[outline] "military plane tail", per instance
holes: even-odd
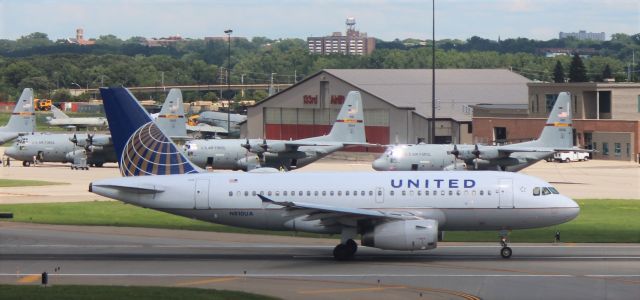
[[[178,137],[185,138],[187,137],[185,113],[184,112],[182,93],[180,89],[171,89],[155,122],[163,131],[168,136],[174,138]]]
[[[179,151],[177,147],[153,121],[147,112],[127,89],[122,87],[114,87],[110,88],[99,88],[102,96],[106,115],[108,120],[114,146],[119,159],[119,168],[123,176],[166,175],[192,173],[196,173],[200,170],[195,166]]]
[[[69,119],[69,116],[65,114],[62,110],[58,109],[55,105],[51,105],[51,110],[53,114],[53,118],[56,119]]]
[[[534,141],[523,143],[523,145],[537,147],[549,147],[559,149],[567,149],[573,147],[572,109],[571,108],[571,97],[570,93],[562,92],[558,96],[556,101],[544,127],[538,139]]]
[[[328,136],[328,140],[339,142],[352,143],[366,143],[363,106],[360,93],[356,91],[349,92],[334,124]]]
[[[33,90],[30,88],[25,88],[16,104],[13,112],[6,126],[0,128],[0,132],[8,132],[25,133],[34,132],[36,127],[35,113],[33,103]]]

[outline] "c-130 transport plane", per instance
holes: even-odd
[[[572,113],[570,104],[571,98],[569,93],[564,92],[559,94],[545,125],[538,139],[531,141],[499,146],[455,145],[424,144],[406,145],[397,145],[389,147],[384,154],[374,161],[372,165],[375,170],[382,171],[452,170],[472,169],[477,170],[495,170],[515,172],[523,169],[543,159],[549,158],[557,151],[585,151],[573,146]]]
[[[347,96],[328,135],[319,136],[296,140],[237,139],[192,140],[184,144],[184,151],[191,162],[200,167],[210,166],[216,169],[225,169],[251,171],[261,167],[290,170],[303,167],[346,147],[353,146],[378,146],[366,143],[363,106],[360,93],[356,91],[350,91]]]
[[[317,173],[278,172],[274,173],[204,173],[190,162],[153,122],[126,88],[101,88],[101,92],[123,178],[97,180],[90,184],[89,191],[107,197],[140,206],[200,220],[233,226],[271,230],[290,230],[319,233],[341,234],[341,242],[334,248],[333,255],[338,260],[353,258],[358,246],[354,239],[361,234],[361,245],[383,249],[413,251],[437,248],[438,232],[452,230],[497,230],[505,232],[514,229],[545,227],[566,222],[575,218],[579,212],[579,206],[571,199],[558,193],[550,184],[537,178],[521,174],[490,171],[482,172],[429,171],[421,172],[339,172]],[[508,259],[512,252],[504,239],[501,256]]]

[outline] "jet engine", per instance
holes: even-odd
[[[254,169],[258,168],[261,166],[259,158],[256,156],[249,156],[242,158],[237,161],[236,164],[238,168],[244,171],[250,171]]]
[[[432,249],[437,247],[438,231],[438,223],[436,220],[429,219],[425,220],[409,220],[395,221],[378,224],[371,230],[362,234],[362,245],[372,247],[379,248],[385,250],[425,250]]]
[[[82,149],[79,149],[66,153],[65,158],[66,161],[64,162],[74,162],[74,159],[77,158],[86,158],[87,155],[86,150]]]

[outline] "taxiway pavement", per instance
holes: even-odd
[[[241,290],[292,299],[407,299],[415,298],[444,299],[637,299],[640,294],[640,244],[511,244],[515,254],[508,260],[500,258],[498,243],[441,243],[437,249],[424,252],[385,251],[360,247],[355,261],[335,262],[330,254],[337,240],[133,228],[58,226],[0,222],[0,283],[38,284],[40,272],[49,271],[51,284],[99,284],[175,286]]]

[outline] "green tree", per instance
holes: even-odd
[[[69,91],[70,90],[64,89],[58,89],[60,90],[56,90],[51,97],[54,102],[67,102],[71,100],[72,100],[72,96]]]
[[[609,64],[607,64],[604,69],[602,73],[602,76],[603,80],[609,79],[614,77],[612,77],[612,72]]]
[[[575,53],[573,57],[570,65],[569,76],[569,82],[588,82],[586,69],[583,62],[578,53]]]
[[[561,62],[558,60],[556,63],[553,74],[553,79],[555,83],[563,83],[565,79],[564,74],[564,69]]]

